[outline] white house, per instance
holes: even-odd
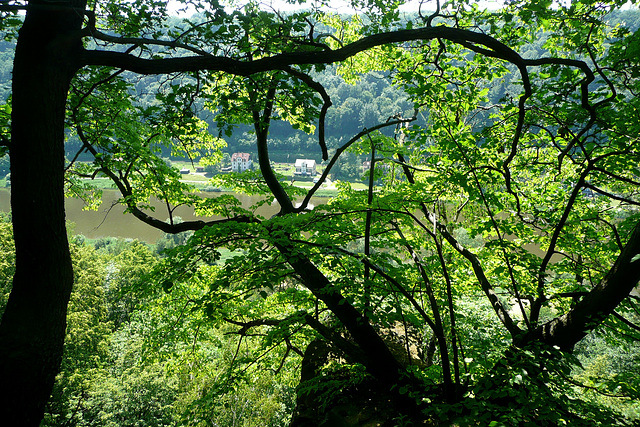
[[[247,170],[252,168],[252,162],[251,157],[249,153],[233,153],[231,157],[231,168],[233,172],[243,172]]]
[[[296,159],[295,166],[295,175],[309,176],[313,176],[317,174],[316,165],[316,161],[314,160],[300,159]]]

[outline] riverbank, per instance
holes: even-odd
[[[206,193],[215,193],[230,192],[230,189],[218,187],[211,185],[209,178],[204,176],[204,174],[194,173],[189,173],[181,182],[193,185],[199,191]],[[110,179],[106,178],[95,178],[91,180],[93,187],[102,190],[117,190]],[[335,195],[337,190],[333,182],[331,185],[320,188],[314,195],[316,197],[331,197]],[[304,188],[308,190],[315,184],[310,181],[294,181],[293,185],[297,187]],[[352,187],[357,190],[363,190],[367,189],[367,185],[360,183],[351,183]],[[0,188],[10,188],[7,184],[7,180],[3,178],[0,181]]]
[[[116,202],[120,197],[120,193],[112,188],[103,188],[102,205],[96,210],[86,210],[86,205],[82,200],[68,197],[65,201],[66,218],[71,224],[73,233],[85,236],[90,239],[98,239],[106,237],[113,237],[129,239],[137,239],[146,243],[155,244],[165,233],[140,221],[132,215],[125,212],[124,206]],[[232,194],[237,197],[243,207],[248,208],[264,199],[258,196],[250,196],[220,191],[202,193],[207,197],[215,197],[225,194]],[[186,221],[193,220],[211,220],[220,218],[196,216],[192,208],[186,206],[182,206],[175,209],[173,213],[174,217],[179,217]],[[10,212],[10,187],[4,188],[0,181],[0,211]],[[266,203],[255,212],[266,217],[274,215],[279,209],[278,204],[270,205]],[[155,200],[151,203],[155,216],[161,219],[167,219],[160,214],[166,207],[162,202]],[[317,206],[327,202],[329,197],[313,197],[311,203]]]

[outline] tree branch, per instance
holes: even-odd
[[[211,54],[198,48],[180,42],[169,40],[162,40],[142,38],[121,37],[111,36],[96,29],[88,29],[85,30],[87,34],[98,40],[105,41],[110,43],[119,44],[131,45],[134,47],[139,47],[147,45],[162,46],[174,49],[183,49],[201,56],[212,56]]]
[[[325,303],[327,307],[340,321],[345,327],[359,347],[358,357],[362,357],[361,361],[368,371],[384,383],[388,385],[397,383],[400,379],[401,365],[391,352],[380,336],[358,309],[353,306],[331,282],[313,263],[306,255],[297,248],[282,240],[274,242],[274,246],[278,249],[301,279],[302,283],[320,300]]]
[[[246,61],[219,56],[205,55],[171,58],[152,59],[140,58],[119,52],[90,50],[84,50],[77,58],[81,65],[100,65],[126,69],[141,74],[160,74],[204,70],[221,71],[236,75],[248,75],[271,70],[284,70],[293,65],[332,63],[342,61],[361,52],[381,45],[419,40],[426,41],[437,39],[443,39],[458,43],[466,43],[465,46],[478,45],[485,48],[485,52],[493,57],[514,63],[523,71],[524,60],[517,52],[501,42],[487,35],[464,29],[437,26],[380,33],[368,36],[335,50],[286,52],[255,60]]]
[[[619,320],[624,323],[624,324],[637,331],[640,331],[640,326],[637,325],[625,318],[614,310],[613,312],[612,310],[612,315]]]
[[[611,268],[597,286],[591,291],[570,311],[540,326],[524,337],[525,340],[538,339],[550,345],[557,345],[563,350],[569,350],[591,330],[613,312],[623,299],[627,297],[640,280],[640,222],[638,222],[630,235],[627,243]]]
[[[583,186],[592,190],[596,192],[612,199],[627,203],[631,205],[640,206],[640,202],[635,201],[629,198],[617,195],[597,187],[595,185],[585,182]]]
[[[168,223],[151,216],[143,211],[130,201],[130,197],[133,193],[132,188],[111,170],[104,166],[100,170],[111,179],[121,193],[123,197],[128,210],[137,218],[143,222],[166,233],[175,234],[186,231],[194,231],[202,229],[206,227],[235,222],[238,223],[257,223],[260,221],[255,218],[250,216],[239,216],[217,220],[209,221],[196,220],[179,223]],[[96,148],[91,145],[83,131],[81,126],[77,122],[76,129],[77,133],[85,148],[98,160]]]
[[[272,168],[268,151],[268,140],[269,128],[274,101],[277,89],[275,83],[271,81],[271,86],[268,90],[266,96],[266,104],[262,115],[257,111],[253,111],[254,128],[256,133],[257,148],[260,171],[267,185],[280,205],[281,209],[281,213],[289,213],[294,211],[294,206],[290,198],[278,180]]]
[[[535,324],[538,322],[540,311],[545,300],[544,291],[544,287],[546,275],[546,270],[550,262],[552,257],[556,251],[556,246],[561,233],[572,211],[574,205],[581,190],[585,185],[585,180],[591,169],[588,166],[580,175],[568,199],[562,215],[554,229],[548,248],[538,270],[537,277],[537,297],[531,305],[531,322]]]
[[[309,76],[290,67],[286,67],[284,71],[296,77],[320,94],[323,100],[323,105],[322,105],[318,121],[318,139],[322,154],[322,159],[326,161],[328,158],[328,153],[325,138],[325,120],[328,109],[332,104],[330,97],[322,85],[314,80]]]
[[[500,301],[493,287],[484,272],[484,270],[477,256],[471,252],[461,244],[455,238],[437,219],[435,215],[430,212],[425,204],[421,203],[421,209],[426,218],[451,246],[465,258],[471,265],[482,289],[489,301],[498,317],[502,323],[510,333],[514,339],[522,333],[521,329],[518,327]],[[403,166],[404,173],[409,183],[414,184],[415,182],[413,173],[408,167]],[[415,222],[431,235],[435,232],[430,230],[412,214],[407,213],[413,217]],[[406,163],[404,158],[401,154],[397,154],[401,163]]]
[[[305,210],[314,194],[320,187],[343,152],[350,146],[356,142],[361,138],[377,130],[390,126],[396,126],[402,123],[410,122],[416,120],[416,116],[407,119],[397,118],[363,130],[357,134],[348,141],[345,144],[338,148],[325,168],[317,183],[310,189],[299,207],[294,210],[297,212],[301,212]]]

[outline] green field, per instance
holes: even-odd
[[[187,183],[191,184],[198,189],[204,191],[222,191],[225,189],[216,188],[210,184],[211,177],[200,172],[196,173],[195,170],[199,164],[181,160],[172,160],[170,165],[179,170],[188,169],[190,173],[181,175],[181,181]],[[273,166],[275,172],[289,179],[294,177],[295,168],[293,164],[283,163],[274,163]],[[93,185],[99,189],[115,189],[115,187],[109,178],[98,177],[91,180]],[[314,185],[312,177],[295,177],[294,185],[298,187],[309,189]],[[316,192],[316,196],[329,197],[337,191],[334,187],[329,188],[323,187]],[[361,182],[351,182],[352,189],[359,190],[364,190],[369,187]],[[6,179],[0,179],[0,187],[7,187]],[[319,175],[322,171],[323,167],[318,167]]]

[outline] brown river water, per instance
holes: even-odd
[[[136,219],[133,215],[124,213],[124,207],[116,202],[119,196],[119,192],[112,190],[105,190],[102,199],[102,204],[97,211],[83,210],[84,204],[82,200],[71,198],[66,198],[66,219],[74,224],[73,233],[80,234],[92,239],[104,237],[115,237],[137,239],[149,243],[155,243],[164,233]],[[187,207],[179,207],[174,211],[174,216],[178,216],[185,220],[202,219],[208,218],[196,217],[192,209]],[[0,191],[0,211],[10,212],[10,190],[3,187]],[[265,204],[257,210],[259,214],[267,217],[275,214],[278,210],[277,204],[273,206]],[[241,202],[243,207],[248,207],[260,200],[257,196],[235,195]],[[156,200],[153,204],[155,208],[156,217],[162,220],[168,219],[168,215],[162,213],[164,205]],[[312,204],[326,203],[327,198],[313,198]],[[207,193],[205,197],[215,197],[224,193]]]
[[[91,239],[95,239],[103,237],[114,237],[136,239],[154,245],[165,233],[142,222],[130,214],[125,214],[123,206],[116,203],[120,193],[115,190],[104,190],[102,200],[102,204],[97,211],[83,210],[84,203],[81,199],[66,198],[66,212],[67,220],[73,223],[73,233],[83,235]],[[187,207],[178,207],[174,213],[174,217],[179,216],[185,221],[197,219],[205,220],[214,218],[196,217],[192,208]],[[6,188],[0,188],[0,211],[10,212],[10,190]],[[258,209],[257,213],[266,217],[273,215],[279,210],[277,203],[271,206],[266,203]],[[235,195],[240,201],[243,207],[247,208],[260,200],[259,196]],[[165,207],[160,201],[154,201],[155,213],[149,213],[162,220],[167,220],[168,214],[163,214]],[[540,257],[544,257],[544,252],[534,245],[528,244],[523,247],[528,251]],[[311,199],[312,206],[327,203],[328,198],[320,197]],[[226,193],[218,192],[204,193],[204,197],[216,197]],[[559,255],[554,255],[551,262],[556,262],[560,259]]]

